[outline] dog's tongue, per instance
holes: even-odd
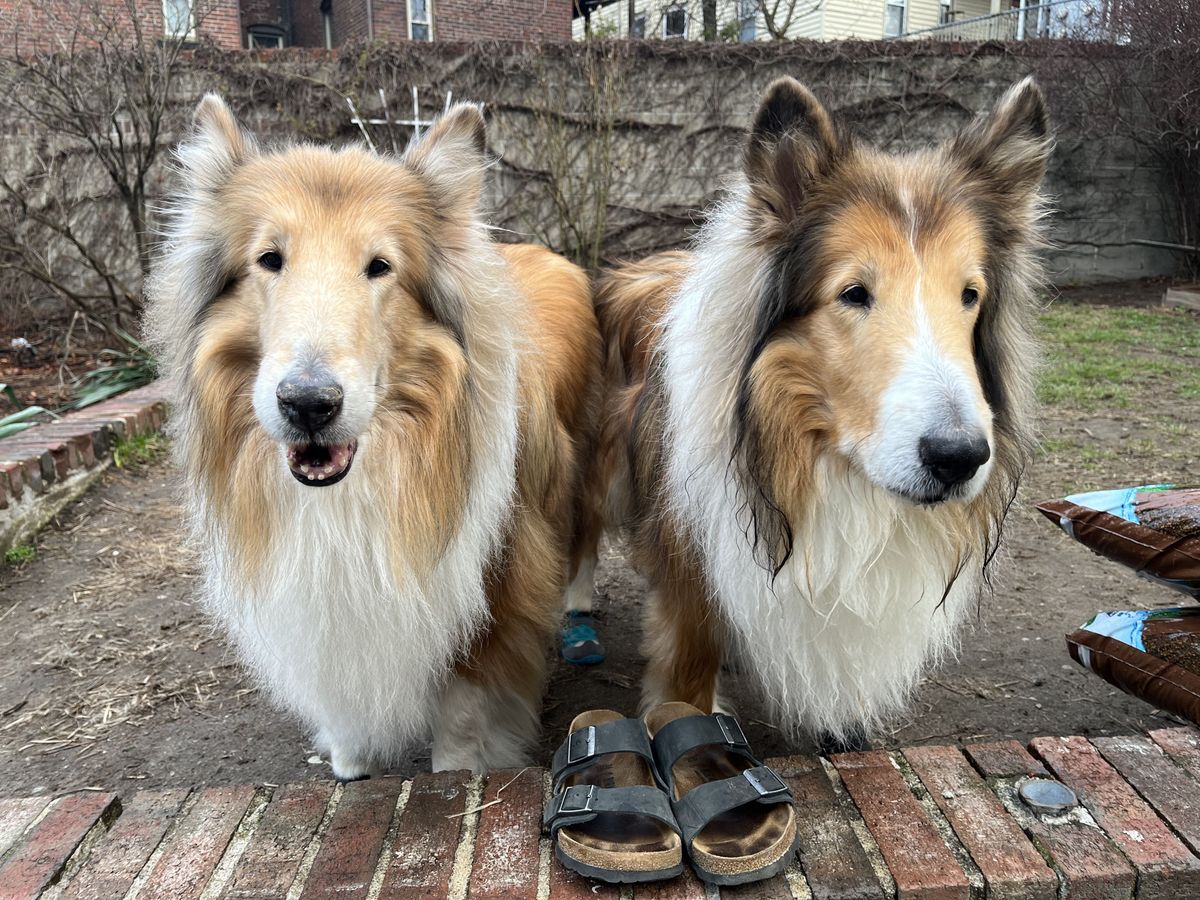
[[[289,466],[293,474],[303,481],[316,483],[337,477],[345,472],[353,458],[356,447],[353,443],[324,445],[316,444],[301,444],[289,446],[287,456]]]

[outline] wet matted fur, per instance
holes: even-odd
[[[993,110],[944,146],[908,155],[889,155],[856,143],[803,85],[786,78],[770,86],[753,122],[740,183],[710,217],[692,252],[659,255],[606,273],[598,289],[598,311],[608,347],[609,403],[602,432],[597,486],[630,536],[634,563],[651,581],[654,593],[645,624],[646,704],[681,699],[706,710],[715,704],[721,658],[730,640],[758,677],[783,726],[846,737],[902,707],[922,671],[954,645],[956,625],[980,595],[1023,469],[1031,454],[1035,350],[1031,337],[1044,206],[1040,188],[1051,146],[1042,94],[1029,79],[1011,88]]]
[[[152,279],[147,327],[176,390],[171,429],[187,486],[194,536],[203,552],[206,603],[275,699],[312,729],[339,777],[353,778],[387,767],[411,741],[433,730],[435,768],[491,768],[521,764],[537,729],[549,642],[572,569],[582,462],[592,452],[603,356],[587,278],[577,267],[541,248],[492,244],[478,209],[486,164],[482,116],[472,105],[454,107],[402,158],[308,146],[261,150],[214,95],[199,105],[193,130],[180,149],[179,191]],[[284,383],[335,391],[339,401],[332,421],[300,420],[285,402]]]

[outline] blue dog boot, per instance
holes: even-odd
[[[567,622],[562,632],[561,656],[567,663],[579,665],[593,665],[603,662],[607,653],[599,640],[591,613],[584,611],[570,611],[567,615]]]

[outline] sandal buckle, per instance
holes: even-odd
[[[558,810],[560,814],[573,814],[590,812],[596,789],[596,785],[578,785],[567,788],[563,794]],[[577,800],[582,795],[582,805],[575,805]]]
[[[777,774],[770,767],[762,766],[744,770],[742,774],[758,793],[760,797],[770,796],[788,791],[788,787]]]
[[[748,746],[748,741],[745,736],[738,721],[732,716],[723,713],[719,713],[714,716],[722,732],[727,744],[737,746]]]
[[[568,741],[567,754],[567,764],[571,765],[595,756],[596,734],[596,726],[588,726],[586,730],[573,733]],[[576,742],[575,737],[581,733],[584,737],[585,750],[578,755],[575,754]]]

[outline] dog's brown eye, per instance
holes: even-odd
[[[269,251],[262,254],[258,259],[258,263],[264,268],[270,271],[277,272],[281,270],[283,265],[283,257],[277,252],[273,251]]]
[[[854,307],[867,308],[871,306],[873,299],[870,293],[861,285],[856,284],[845,289],[838,297],[841,302]]]
[[[962,295],[962,302],[965,307],[970,307],[977,303],[980,295],[976,289],[969,287],[963,290]]]
[[[389,272],[391,267],[387,261],[381,258],[376,258],[371,260],[365,272],[369,278],[374,278],[379,277]]]

